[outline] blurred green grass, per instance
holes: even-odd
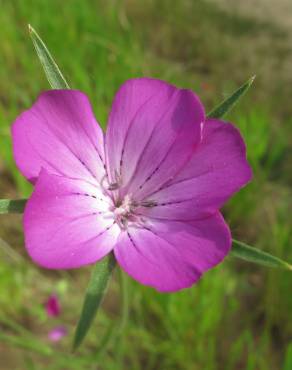
[[[225,216],[231,226],[234,236],[291,261],[291,224],[288,216],[291,197],[291,169],[288,154],[291,135],[291,92],[286,69],[280,67],[291,60],[287,34],[269,21],[262,23],[238,14],[233,16],[203,1],[167,1],[163,0],[93,1],[22,0],[2,1],[0,16],[0,48],[1,62],[0,116],[1,196],[29,195],[31,189],[15,168],[12,157],[9,127],[14,118],[34,101],[37,95],[48,86],[28,36],[27,23],[31,23],[46,42],[72,87],[83,90],[90,96],[97,116],[104,128],[114,93],[122,82],[131,77],[150,76],[161,78],[196,91],[209,110],[254,73],[258,75],[255,86],[228,118],[240,128],[248,146],[248,155],[254,171],[254,181],[233,198],[224,209]],[[88,277],[88,269],[67,273],[39,271],[25,256],[21,231],[21,218],[17,216],[1,217],[0,237],[13,247],[0,241],[0,369],[126,369],[247,370],[290,370],[292,323],[289,316],[292,311],[292,275],[286,272],[268,270],[231,259],[209,272],[199,284],[190,289],[170,295],[161,295],[124,277],[129,297],[129,316],[125,322],[121,322],[121,311],[125,310],[121,300],[121,289],[117,275],[113,281],[104,305],[84,346],[77,355],[70,355],[70,337],[54,347],[48,344],[46,334],[52,324],[44,315],[42,304],[52,290],[58,290],[64,307],[64,313],[60,320],[68,326],[71,334],[79,314],[84,290]],[[108,341],[107,349],[101,350],[101,344]],[[277,65],[277,76],[273,68]]]

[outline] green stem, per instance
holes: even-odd
[[[120,332],[122,332],[125,328],[127,324],[129,316],[129,293],[128,278],[124,272],[120,269],[121,293],[122,291],[122,316],[120,328]]]
[[[105,293],[109,280],[111,276],[116,263],[113,253],[111,253],[105,257],[99,262],[95,266],[92,273],[91,278],[88,285],[79,321],[76,329],[73,346],[73,350],[77,349],[80,345],[84,339],[96,315],[98,309],[101,303]]]
[[[128,279],[125,273],[120,269],[119,268],[120,276],[121,293],[122,307],[121,320],[115,342],[116,350],[115,349],[116,357],[116,368],[119,369],[123,368],[123,366],[122,361],[123,363],[124,345],[123,339],[125,328],[126,328],[129,316],[129,296],[128,283]]]
[[[13,213],[23,213],[27,200],[28,199],[20,199],[16,200],[6,199],[0,199],[0,214]]]

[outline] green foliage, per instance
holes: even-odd
[[[104,296],[108,282],[111,276],[115,263],[115,258],[112,253],[97,264],[93,270],[91,279],[87,288],[83,306],[75,334],[73,345],[73,350],[75,350],[80,346],[92,324]],[[47,78],[52,88],[59,89],[67,89],[69,86],[52,56],[43,41],[33,28],[29,25],[30,34],[38,56]],[[282,268],[292,270],[292,266],[286,262],[263,251],[259,250],[239,241],[233,240],[231,255],[255,263],[269,267]],[[208,118],[220,118],[229,112],[241,97],[249,88],[254,81],[254,77],[250,79],[208,114]],[[27,200],[0,200],[0,213],[22,213]]]
[[[247,142],[248,156],[254,171],[254,180],[230,201],[224,211],[235,238],[256,246],[291,262],[291,225],[288,218],[291,195],[291,171],[288,165],[288,145],[291,123],[290,85],[287,70],[281,63],[285,61],[284,36],[279,39],[279,32],[268,23],[260,24],[253,19],[230,15],[201,1],[173,1],[169,7],[169,0],[121,1],[107,1],[71,0],[70,4],[53,0],[1,1],[1,31],[0,154],[9,173],[6,188],[2,174],[0,184],[7,193],[0,196],[12,197],[12,177],[21,195],[27,196],[32,189],[16,169],[12,157],[9,127],[20,111],[29,107],[41,90],[48,89],[48,84],[37,60],[27,32],[27,23],[31,23],[43,37],[73,87],[84,91],[90,96],[97,117],[105,127],[106,119],[114,93],[122,82],[131,77],[150,75],[197,91],[209,109],[222,97],[230,96],[245,76],[257,74],[257,84],[226,119],[236,123]],[[136,283],[126,276],[130,312],[127,321],[120,323],[121,311],[125,310],[120,297],[120,287],[114,278],[93,327],[77,355],[70,354],[71,343],[69,337],[55,347],[47,342],[46,333],[55,323],[44,318],[42,303],[58,281],[65,281],[67,287],[62,296],[63,312],[60,323],[65,324],[72,335],[88,279],[87,269],[71,273],[51,273],[43,270],[38,272],[27,259],[20,265],[7,247],[0,258],[0,292],[1,360],[5,369],[88,369],[119,370],[124,368],[154,370],[235,370],[288,370],[291,362],[291,344],[289,340],[292,330],[291,272],[268,270],[229,258],[224,263],[208,273],[200,283],[191,289],[170,295],[163,295]],[[9,214],[5,220],[1,220],[0,235],[24,256],[20,219]],[[13,227],[19,223],[18,235]]]
[[[237,102],[248,90],[251,86],[255,78],[255,76],[251,78],[227,98],[210,112],[207,116],[209,118],[223,118],[234,106]]]
[[[286,354],[284,366],[283,370],[290,370],[292,367],[292,344],[290,343],[287,349]]]

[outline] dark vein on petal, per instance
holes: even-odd
[[[87,171],[94,179],[98,181],[97,177],[96,176],[87,165],[84,161],[81,160],[78,156],[68,144],[64,142],[62,138],[58,132],[54,131],[54,128],[51,127],[49,121],[46,117],[42,115],[46,123],[46,126],[53,137],[55,137],[63,146],[67,148],[70,153],[80,162]],[[40,130],[45,134],[47,133],[39,127]],[[82,125],[81,126],[83,133],[84,131],[84,129]],[[87,139],[89,138],[86,132],[85,133]],[[90,139],[89,140],[90,142],[93,146],[95,148]],[[103,160],[102,163],[104,165]],[[99,151],[98,154],[99,156]]]
[[[93,237],[88,239],[84,242],[82,243],[87,243],[92,241],[98,238],[104,234],[112,228],[116,223],[115,220],[111,225],[107,227],[97,235]]]
[[[88,213],[78,216],[72,218],[63,223],[57,228],[53,231],[54,233],[50,238],[45,241],[50,242],[51,242],[63,228],[67,227],[72,223],[78,220],[83,219],[89,217],[91,217],[95,215],[99,215],[103,213],[94,211],[95,212]]]
[[[147,198],[152,196],[160,192],[161,191],[176,185],[184,182],[191,181],[195,179],[199,178],[208,174],[213,171],[207,169],[209,170],[207,170],[200,174],[195,176],[186,178],[178,181],[170,182],[169,180],[163,185],[158,189],[153,192],[148,194],[147,197]],[[185,166],[183,166],[182,171],[184,167]]]
[[[169,154],[173,148],[174,145],[177,140],[179,135],[178,134],[171,144],[166,153],[162,159],[159,164],[146,179],[138,188],[140,190],[144,187],[146,183],[150,181],[153,176],[160,170],[163,163],[167,158]],[[167,181],[169,181],[168,179]]]
[[[100,153],[97,147],[93,141],[92,140],[91,136],[89,135],[88,134],[83,125],[81,125],[82,129],[85,133],[85,134],[89,140],[96,152],[97,153],[105,171],[106,171],[106,166],[105,162]],[[98,125],[98,123],[95,119],[94,114],[93,116],[93,112],[91,112],[97,125]],[[104,139],[104,135],[102,131],[103,140]]]
[[[201,221],[209,218],[213,216],[217,213],[218,213],[218,209],[217,208],[215,209],[206,211],[204,215],[196,217],[190,219],[174,218],[168,218],[155,215],[157,216],[155,216],[151,214],[146,214],[136,213],[137,216],[139,216],[155,221],[166,222],[170,221],[186,223],[190,223],[194,221]],[[145,225],[143,227],[147,228],[145,226]]]
[[[91,194],[87,193],[73,192],[67,195],[76,195],[81,196],[95,198],[93,199],[99,200],[106,203],[106,204],[110,205],[111,204],[107,202],[104,198],[96,196],[96,195]]]
[[[154,235],[159,239],[163,241],[172,247],[175,252],[178,252],[177,245],[173,244],[174,243],[170,241],[166,239],[165,239],[156,232],[150,228],[149,227],[145,227],[148,231]],[[189,261],[183,257],[183,254],[178,253],[179,257],[188,265],[191,270],[195,270],[200,276],[202,273],[197,267],[189,263]],[[171,258],[167,258],[167,254],[166,252],[165,257],[169,262],[173,269],[174,269],[179,275],[181,271],[177,269],[175,262],[174,264]]]
[[[137,110],[134,115],[127,129],[122,146],[120,162],[120,166],[119,173],[122,174],[123,158],[125,150],[126,143],[128,139],[129,135],[129,131],[130,132],[133,125],[133,123],[137,117],[137,116],[145,106],[156,94],[152,94]]]
[[[151,265],[156,265],[154,266],[159,267],[159,264],[158,264],[151,260],[143,253],[142,252],[138,246],[137,245],[130,233],[131,232],[127,231],[127,234],[130,241],[133,246],[138,253],[140,255],[148,261]]]
[[[94,187],[99,188],[100,188],[100,185],[98,181],[96,182],[92,182],[87,179],[80,177],[74,177],[68,176],[62,171],[58,168],[51,162],[40,153],[34,145],[34,144],[35,143],[31,142],[30,137],[27,132],[27,130],[25,130],[25,133],[27,140],[30,144],[33,149],[33,150],[40,158],[43,162],[48,164],[51,168],[57,172],[57,174],[53,174],[53,175],[63,177],[67,179],[79,181],[82,181]]]
[[[65,175],[61,175],[67,179],[75,181],[79,181],[84,182],[89,185],[96,189],[97,189],[97,190],[102,192],[102,190],[103,190],[98,182],[96,182],[94,183],[88,180],[82,178],[76,177],[72,177]]]
[[[153,130],[152,130],[148,140],[147,141],[143,149],[140,154],[134,170],[128,182],[129,183],[131,183],[132,180],[135,176],[139,169],[139,167],[143,158],[143,156],[150,144],[157,128],[157,127],[162,120],[167,114],[169,111],[171,106],[170,102],[169,103],[167,109],[165,110],[159,119],[153,127]],[[179,92],[180,91],[174,91],[169,98],[169,102],[170,101],[174,98]]]
[[[85,135],[88,139],[92,146],[95,150],[104,168],[105,168],[105,164],[103,159],[99,151],[94,142],[93,142],[91,137],[86,130],[84,125],[82,124],[82,120],[77,120],[73,119],[72,122],[76,129],[77,126],[77,131],[79,131],[78,128],[81,128]],[[93,120],[97,126],[99,126],[98,122],[97,122],[91,107],[91,105],[88,98],[86,96],[86,104],[88,107],[89,112],[93,119]],[[73,105],[80,105],[79,100],[75,95],[71,95],[70,98]],[[75,116],[74,111],[68,107],[72,115],[73,112],[73,117]],[[103,136],[103,133],[101,129],[102,134]]]

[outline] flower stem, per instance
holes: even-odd
[[[121,291],[122,307],[121,320],[116,341],[116,363],[117,367],[115,368],[119,369],[123,368],[123,364],[124,344],[123,339],[129,316],[129,291],[128,278],[124,272],[120,269],[119,268],[120,276]]]
[[[99,262],[95,266],[92,273],[87,289],[81,313],[79,321],[76,330],[73,345],[73,350],[75,350],[80,346],[92,324],[105,293],[109,280],[111,276],[116,263],[113,253],[111,253],[105,257]]]
[[[0,214],[13,213],[23,213],[24,211],[25,205],[27,201],[27,199],[19,199],[15,200],[7,199],[0,199]]]

